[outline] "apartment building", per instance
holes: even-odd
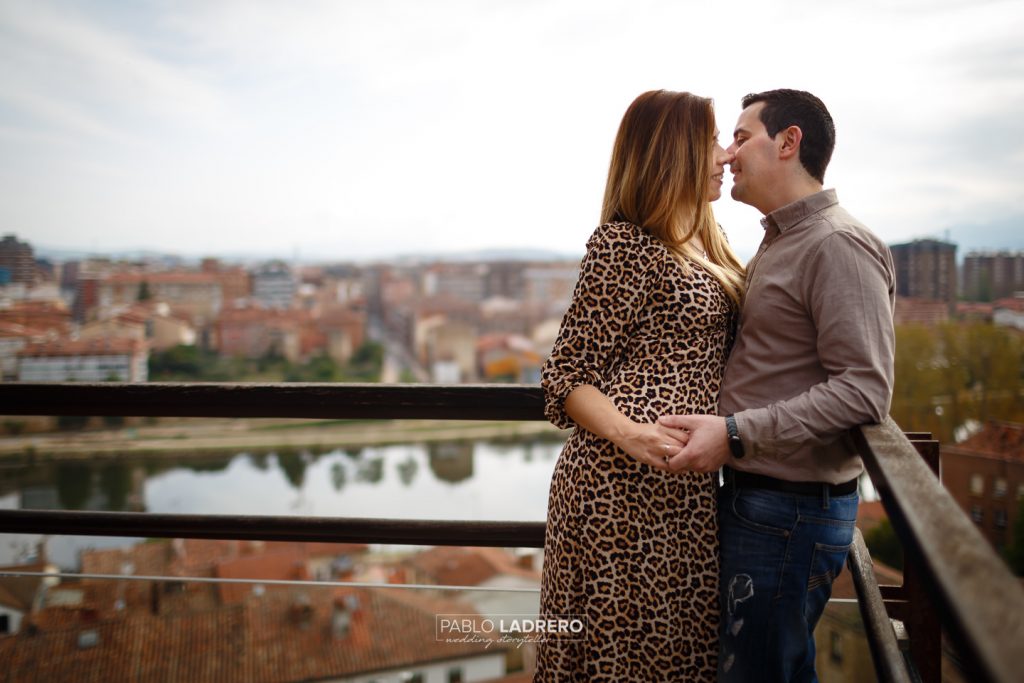
[[[27,345],[18,352],[18,380],[24,382],[102,382],[106,381],[137,382],[147,382],[149,350],[145,342],[135,339],[100,339],[70,341],[66,340]]]
[[[1024,497],[1024,424],[991,421],[973,436],[954,446],[944,446],[941,451],[941,467],[943,484],[991,543],[1000,550],[1010,542],[1014,525],[1022,521],[1017,519],[1020,502]]]

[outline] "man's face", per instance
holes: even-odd
[[[770,201],[770,193],[778,159],[778,151],[774,140],[768,136],[766,129],[760,118],[760,112],[766,104],[757,102],[743,110],[738,119],[732,143],[726,151],[733,157],[730,166],[733,177],[731,196],[736,200],[760,209]]]

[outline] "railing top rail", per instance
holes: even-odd
[[[543,393],[539,386],[506,384],[498,385],[437,385],[300,383],[0,383],[0,415],[45,415],[191,417],[373,419],[543,420]]]
[[[1020,646],[1024,641],[1024,591],[1016,579],[892,420],[888,418],[885,423],[854,429],[853,434],[870,475],[906,551],[920,562],[929,593],[943,615],[943,627],[950,631],[958,648],[975,669],[975,674],[991,681],[1020,681]]]
[[[0,510],[0,532],[63,535],[278,541],[412,545],[490,546],[497,547],[543,548],[544,522],[420,520],[403,519],[181,514],[38,510]]]

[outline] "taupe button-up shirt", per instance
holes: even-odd
[[[840,483],[858,476],[864,467],[845,433],[854,425],[880,422],[888,414],[892,392],[894,345],[893,317],[895,282],[893,262],[887,245],[839,205],[834,190],[826,190],[777,209],[762,220],[766,233],[757,253],[748,266],[746,294],[743,303],[736,343],[729,358],[720,399],[720,415],[734,414],[747,456],[728,461],[733,468],[792,481]]]

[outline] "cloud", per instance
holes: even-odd
[[[1015,4],[950,2],[738,2],[727,9],[650,0],[632,2],[405,0],[366,2],[237,0],[122,3],[41,0],[0,4],[0,220],[29,238],[55,246],[84,238],[101,248],[153,247],[198,250],[315,250],[326,255],[381,255],[393,251],[533,247],[577,253],[595,225],[613,136],[622,113],[636,94],[654,87],[687,90],[715,98],[720,128],[728,138],[744,93],[782,86],[806,88],[822,96],[838,121],[839,143],[828,178],[850,210],[891,241],[971,220],[994,220],[1020,203],[1024,84],[1020,81],[1022,13]],[[751,254],[762,236],[756,211],[723,198],[714,208],[740,254]]]
[[[0,16],[3,38],[0,56],[9,68],[4,72],[0,101],[31,118],[22,126],[64,129],[70,134],[96,137],[105,142],[139,143],[152,126],[215,128],[224,121],[229,110],[219,92],[187,69],[149,55],[128,36],[107,29],[69,9],[56,9],[44,3],[13,2],[2,5]]]

